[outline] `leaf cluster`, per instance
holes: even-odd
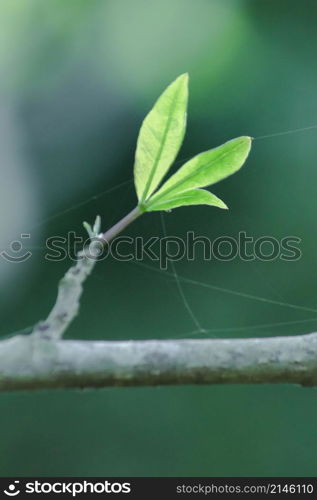
[[[231,175],[241,168],[249,153],[251,146],[251,138],[247,136],[242,136],[229,141],[220,146],[198,154],[184,164],[160,186],[161,182],[173,163],[180,149],[185,135],[188,99],[188,74],[183,74],[170,84],[157,101],[142,123],[137,142],[134,169],[134,176],[135,186],[138,198],[138,205],[141,212],[148,212],[160,210],[169,210],[180,206],[205,204],[225,209],[229,207],[214,194],[203,188],[214,184]]]

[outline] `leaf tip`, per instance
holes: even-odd
[[[214,205],[221,209],[228,210],[229,210],[229,208],[222,200],[218,198],[217,200],[217,204]]]
[[[246,155],[245,159],[246,159],[251,149],[252,141],[253,141],[253,137],[249,136],[241,136],[236,139],[234,139],[234,141],[237,140],[239,141],[241,146],[243,146]]]
[[[84,229],[86,230],[89,236],[90,237],[92,233],[92,229],[90,224],[88,222],[84,221],[83,224]]]
[[[251,143],[254,138],[250,136],[240,136],[241,141],[242,140],[245,140],[246,142]]]
[[[177,81],[181,83],[186,87],[188,86],[189,78],[189,74],[190,73],[186,72],[177,77],[175,81]]]
[[[243,136],[243,137],[250,146],[250,148],[252,143],[254,139],[254,138],[250,136]]]

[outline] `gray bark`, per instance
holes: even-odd
[[[309,386],[317,386],[317,333],[299,336],[243,339],[216,339],[162,340],[128,341],[83,341],[42,339],[33,335],[13,337],[0,342],[0,391],[63,388],[98,388],[110,386],[143,386],[197,384],[241,384],[288,383]]]

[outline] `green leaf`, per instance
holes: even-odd
[[[95,220],[93,227],[87,222],[83,222],[83,226],[86,230],[90,238],[92,239],[96,237],[98,237],[99,234],[101,229],[101,219],[99,215],[98,215]]]
[[[223,179],[237,171],[244,163],[249,153],[251,146],[251,137],[242,136],[227,142],[218,147],[202,153],[196,156],[187,162],[173,175],[168,179],[154,196],[149,201],[149,206],[155,206],[163,198],[172,198],[192,189],[211,185]]]
[[[135,157],[134,172],[134,177],[136,190],[139,201],[141,203],[148,199],[157,187],[173,162],[180,148],[184,137],[186,126],[186,115],[188,96],[188,74],[183,74],[170,84],[157,101],[152,109],[143,121],[138,138]]]
[[[206,190],[200,189],[193,189],[179,194],[162,196],[157,202],[150,200],[147,206],[146,211],[148,212],[152,211],[165,210],[169,210],[177,207],[189,205],[200,205],[204,204],[207,205],[216,206],[220,208],[226,209],[228,208],[223,201],[213,194]]]

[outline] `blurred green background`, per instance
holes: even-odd
[[[179,73],[190,72],[189,126],[178,161],[239,135],[248,134],[255,137],[317,124],[316,80],[317,4],[312,0],[162,0],[158,2],[150,0],[49,0],[2,0],[0,8],[1,129],[0,242],[3,250],[23,233],[31,233],[32,258],[24,263],[9,263],[0,257],[1,301],[0,335],[5,336],[45,317],[54,301],[57,283],[71,262],[48,263],[44,258],[45,238],[73,231],[83,235],[82,222],[101,214],[105,229],[134,207],[136,200],[132,181],[109,193],[99,194],[132,178],[134,147],[141,121],[159,94]],[[317,391],[293,386],[222,386],[142,388],[0,394],[0,472],[2,476],[106,476],[173,476],[316,475],[317,435],[316,431]],[[223,235],[235,236],[242,230],[253,236],[271,235],[279,239],[290,234],[301,238],[302,257],[299,261],[205,262],[200,254],[194,262],[181,261],[175,265],[180,275],[236,291],[312,308],[316,308],[316,166],[317,130],[312,130],[254,141],[250,158],[241,172],[216,186],[214,190],[231,208],[226,212],[208,207],[182,208],[165,215],[168,234],[184,236],[189,229],[212,238]],[[194,328],[172,278],[134,265],[108,260],[100,263],[86,285],[80,315],[68,331],[67,338],[104,339],[174,338],[188,335]],[[315,330],[317,315],[187,284],[183,288],[192,308],[202,325],[221,337],[291,335]],[[125,234],[149,236],[162,234],[159,214],[150,214],[135,222]],[[301,322],[287,325],[259,328],[262,323]]]

